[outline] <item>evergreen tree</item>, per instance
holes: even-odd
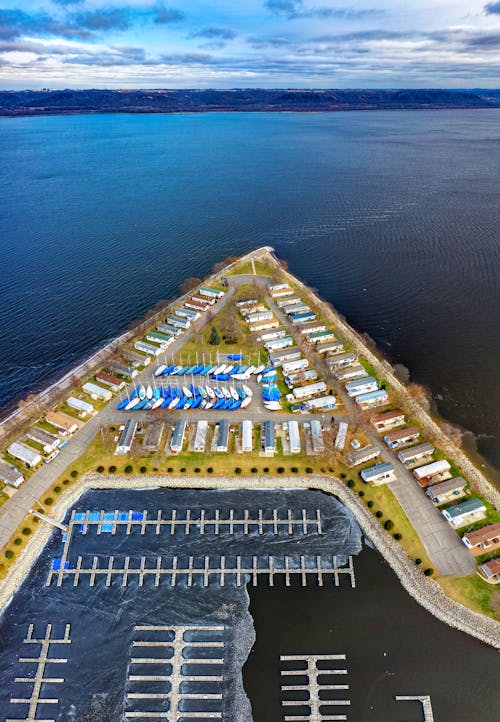
[[[220,343],[220,339],[219,335],[215,326],[212,326],[210,335],[209,340],[209,344],[212,345],[219,345]]]

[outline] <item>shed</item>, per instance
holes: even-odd
[[[288,430],[290,449],[290,453],[300,453],[301,449],[301,444],[298,421],[293,420],[288,421]]]
[[[462,477],[454,477],[437,484],[429,486],[426,490],[427,496],[437,505],[452,501],[456,498],[462,495],[467,483]]]
[[[219,421],[218,432],[216,444],[216,452],[227,452],[229,443],[229,421],[226,419]]]
[[[10,464],[4,460],[0,458],[0,480],[9,485],[17,488],[21,485],[24,480],[24,476],[14,465]]]
[[[172,438],[170,444],[170,449],[173,454],[181,452],[183,447],[184,440],[186,427],[187,423],[184,419],[179,419],[176,423],[173,431]]]
[[[275,453],[276,449],[275,436],[275,424],[272,420],[268,420],[263,423],[264,447],[265,453]]]
[[[7,448],[7,452],[13,457],[23,462],[28,468],[33,468],[42,462],[42,456],[34,449],[18,442],[12,442]]]
[[[253,451],[253,424],[251,420],[243,420],[241,427],[241,447],[243,452],[249,452]]]
[[[461,502],[442,511],[443,515],[455,529],[482,519],[486,513],[486,508],[481,500],[477,498],[472,498]]]
[[[377,486],[394,481],[396,477],[394,466],[388,462],[384,462],[382,463],[378,463],[373,466],[363,469],[360,473],[362,479],[367,483],[372,483]]]
[[[132,444],[134,440],[137,429],[137,422],[133,419],[128,419],[125,424],[123,429],[118,443],[115,450],[115,454],[120,455],[128,454],[130,452]]]

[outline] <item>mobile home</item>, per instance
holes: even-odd
[[[429,486],[426,490],[426,493],[433,502],[438,505],[453,501],[458,497],[462,496],[467,483],[462,477],[455,477],[437,484]]]
[[[302,354],[301,349],[297,347],[292,347],[279,351],[274,352],[270,354],[271,361],[274,366],[278,366],[295,360],[299,360]]]
[[[296,453],[300,453],[301,449],[301,444],[298,421],[293,420],[288,421],[288,434],[289,438],[290,452],[294,454]]]
[[[144,353],[155,357],[159,355],[163,350],[159,347],[143,341],[136,341],[134,344],[134,348]]]
[[[190,327],[191,323],[189,319],[174,315],[170,315],[172,316],[168,316],[166,320],[168,324],[175,326],[179,328],[184,331]]]
[[[42,446],[44,453],[49,454],[56,450],[60,446],[61,442],[60,437],[41,428],[34,426],[29,429],[26,433],[27,438]]]
[[[105,401],[109,401],[112,397],[112,393],[110,389],[104,388],[98,385],[91,382],[88,382],[82,385],[82,391],[90,395],[92,399],[97,399]]]
[[[80,429],[83,423],[63,412],[51,411],[46,414],[45,420],[50,424],[57,428],[63,435],[69,434],[71,435]]]
[[[384,442],[392,449],[393,449],[416,440],[417,440],[420,435],[419,429],[415,427],[408,427],[388,432],[384,435]]]
[[[361,477],[365,483],[372,483],[377,486],[394,481],[396,478],[394,466],[388,462],[379,463],[362,470],[360,473]]]
[[[400,461],[406,465],[410,465],[416,462],[420,459],[431,456],[434,452],[435,448],[432,443],[426,442],[409,448],[399,451],[397,456]]]
[[[208,431],[208,420],[200,420],[197,422],[195,436],[193,444],[193,451],[200,453],[204,453],[206,444],[206,440]]]
[[[357,466],[378,457],[380,454],[380,449],[370,444],[362,448],[354,450],[350,453],[348,458],[350,465]]]
[[[218,299],[224,297],[224,292],[212,288],[206,287],[200,287],[199,291],[199,295],[213,299]]]
[[[433,477],[448,473],[451,467],[451,465],[445,460],[443,459],[417,468],[412,471],[415,478],[420,484],[425,485],[430,484]]]
[[[348,365],[356,361],[357,357],[354,352],[344,352],[346,353],[336,355],[328,359],[328,362],[331,368],[335,368]]]
[[[107,362],[107,366],[108,370],[120,376],[132,379],[137,376],[138,372],[133,366],[129,366],[113,359],[112,361]]]
[[[130,362],[136,369],[140,366],[147,366],[151,361],[150,357],[135,353],[135,352],[126,350],[122,354],[123,358]]]
[[[275,339],[268,341],[264,344],[266,349],[270,352],[278,351],[278,350],[289,347],[289,346],[293,346],[294,341],[291,336],[283,336],[285,337]]]
[[[289,316],[293,326],[294,325],[300,325],[305,322],[316,318],[316,315],[311,311],[306,311],[298,313]]]
[[[226,419],[219,421],[217,438],[216,445],[216,452],[227,452],[229,444],[229,421]]]
[[[472,498],[461,502],[442,511],[442,514],[445,518],[455,529],[478,521],[484,518],[486,514],[486,508],[481,500],[477,498]]]
[[[365,377],[348,382],[345,386],[348,396],[353,397],[374,391],[378,389],[378,384],[375,378],[369,376],[365,376]]]
[[[329,410],[334,408],[336,403],[335,395],[331,394],[324,396],[304,401],[304,406],[307,411],[322,410]]]
[[[365,393],[359,394],[355,396],[356,403],[359,405],[368,406],[375,406],[384,404],[388,402],[388,392],[384,389],[380,389]]]
[[[305,358],[299,358],[299,359],[282,363],[282,370],[285,375],[305,370],[309,367],[309,360]]]
[[[165,323],[160,323],[155,327],[159,332],[175,337],[179,336],[182,332],[181,328]]]
[[[115,450],[115,454],[120,455],[124,455],[129,453],[131,449],[134,440],[138,425],[136,421],[132,419],[128,419],[124,426],[118,443]]]
[[[0,480],[9,485],[17,488],[23,483],[24,477],[22,473],[14,466],[8,463],[2,459],[0,459]]]
[[[7,452],[13,457],[23,462],[28,468],[33,468],[42,462],[42,456],[36,451],[30,447],[18,442],[14,442],[7,447]]]
[[[325,392],[327,388],[326,383],[322,381],[318,382],[299,387],[295,387],[292,392],[296,400],[303,399],[317,395]]]
[[[325,448],[322,429],[320,421],[316,419],[312,419],[310,423],[311,439],[312,443],[313,453],[318,454],[324,452]]]
[[[391,427],[405,423],[405,414],[402,410],[398,409],[376,414],[374,415],[371,420],[376,429],[380,431],[388,427]]]
[[[173,432],[170,444],[170,449],[172,454],[176,454],[182,451],[185,436],[186,426],[187,424],[185,420],[181,419],[176,422]]]
[[[241,427],[241,447],[243,452],[249,452],[253,451],[253,424],[251,420],[243,420]]]
[[[111,374],[103,372],[96,373],[96,380],[100,383],[110,388],[114,393],[121,389],[126,385],[124,381]]]
[[[275,434],[275,426],[274,421],[268,420],[263,423],[264,447],[264,451],[267,453],[275,453],[276,449]]]

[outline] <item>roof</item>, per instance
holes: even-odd
[[[406,438],[420,435],[420,430],[416,427],[404,427],[406,428],[399,429],[392,431],[386,433],[384,438],[390,441],[395,441]]]
[[[473,547],[481,543],[495,538],[500,537],[500,522],[490,524],[480,529],[464,534],[462,538],[467,538],[468,541]]]
[[[0,479],[8,483],[16,485],[24,480],[23,474],[14,466],[0,459]]]
[[[360,449],[352,451],[349,456],[349,461],[354,465],[362,463],[368,459],[375,458],[381,454],[380,449],[372,445],[368,445]]]
[[[414,469],[413,473],[420,478],[440,473],[447,471],[451,468],[450,464],[446,460],[442,459],[431,463]]]
[[[364,480],[383,475],[394,472],[394,467],[391,463],[387,462],[381,462],[383,463],[378,463],[361,471],[361,475]]]
[[[415,458],[420,455],[429,455],[433,453],[434,447],[432,443],[428,442],[425,442],[406,449],[401,450],[398,454],[398,458],[403,461],[410,459]]]
[[[437,484],[427,487],[426,493],[432,498],[436,497],[440,495],[449,493],[458,489],[463,489],[467,484],[466,480],[461,477],[455,477]]]
[[[481,567],[482,569],[486,567],[489,571],[491,575],[495,575],[500,574],[500,557],[498,557],[482,564]]]
[[[363,387],[367,385],[372,385],[373,383],[377,384],[376,379],[370,376],[367,376],[360,379],[355,380],[351,381],[346,384],[346,389],[349,390],[360,387]]]
[[[477,498],[474,498],[466,500],[446,509],[446,514],[452,518],[456,518],[466,514],[481,510],[486,508],[481,500]]]
[[[378,423],[392,420],[406,416],[405,413],[400,409],[396,409],[398,410],[394,410],[376,414],[371,419],[373,423]]]

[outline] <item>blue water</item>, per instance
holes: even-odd
[[[500,438],[496,418],[498,403],[499,311],[499,110],[476,111],[339,113],[335,114],[225,114],[150,116],[80,116],[0,120],[0,339],[0,406],[5,407],[128,326],[158,300],[173,296],[185,276],[206,274],[214,262],[264,244],[272,244],[294,271],[334,303],[358,329],[369,333],[392,358],[408,366],[414,379],[431,387],[441,412],[477,435],[479,450],[500,467]]]

